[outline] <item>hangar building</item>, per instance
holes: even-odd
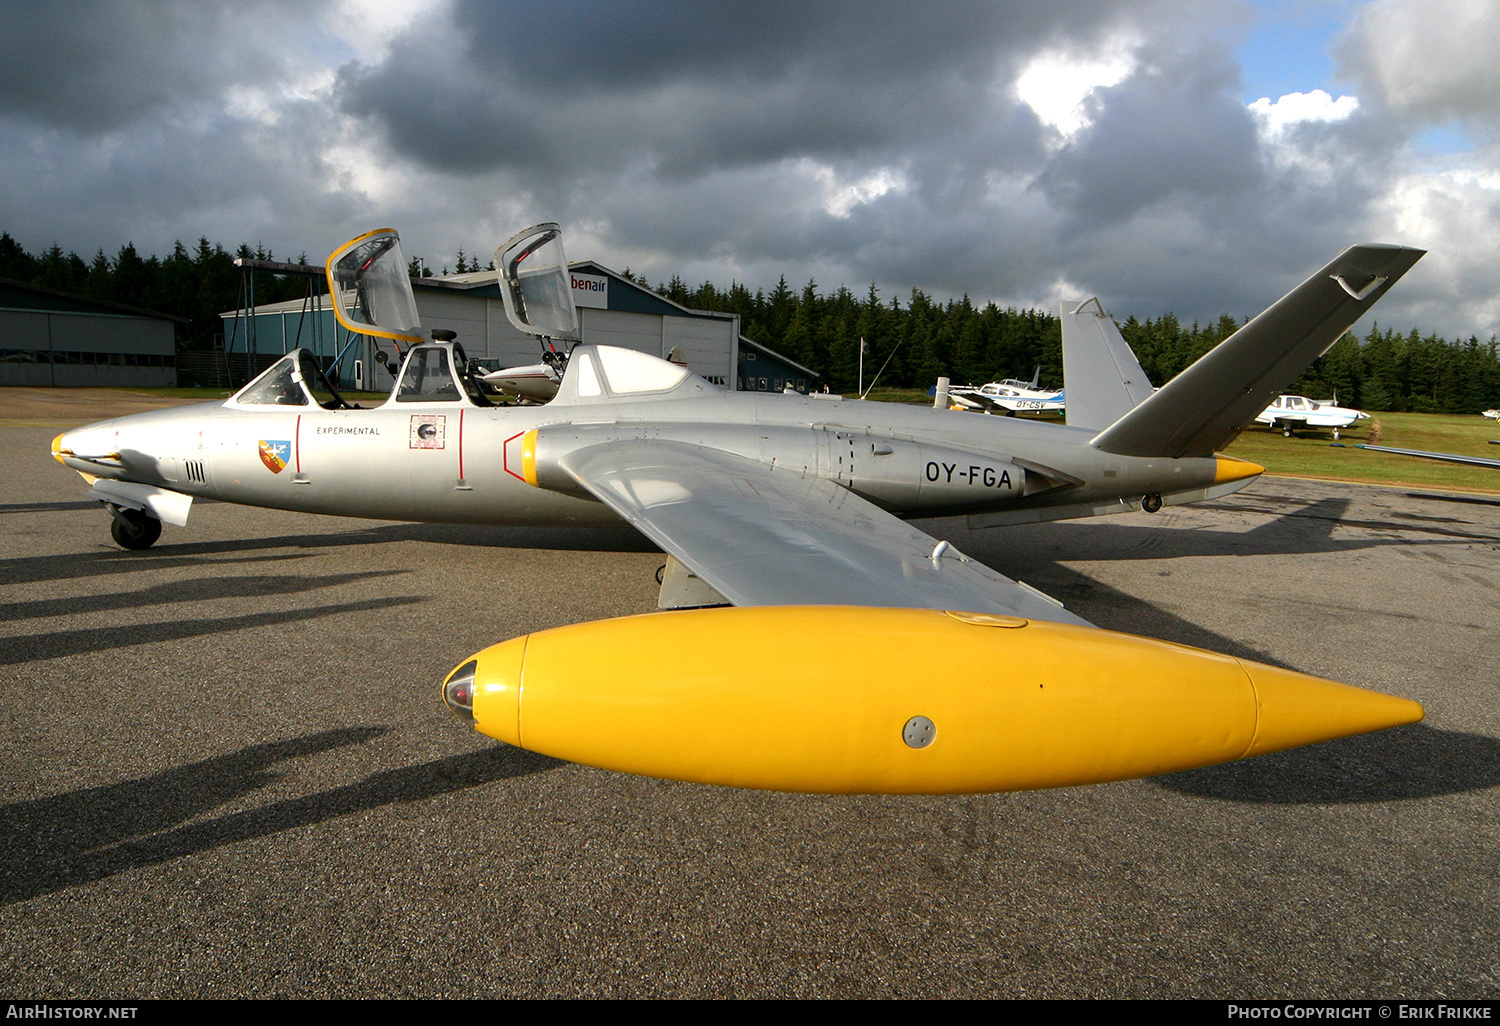
[[[725,387],[771,390],[774,382],[809,390],[815,373],[741,336],[739,315],[687,308],[593,261],[569,264],[581,341],[633,349],[666,358],[676,350],[692,371]],[[257,306],[249,319],[241,312],[223,312],[226,361],[241,380],[250,368],[260,369],[285,352],[301,345],[329,366],[347,346],[338,368],[339,386],[380,391],[391,386],[391,374],[377,366],[376,352],[382,349],[393,367],[396,353],[390,341],[360,335],[353,340],[336,323],[325,296],[316,310],[305,299]],[[413,290],[423,329],[443,328],[455,331],[469,358],[490,370],[539,362],[538,340],[517,330],[506,316],[495,271],[479,271],[436,278],[412,279]]]
[[[88,298],[7,279],[0,279],[0,385],[90,387],[172,387],[177,384],[175,330],[181,318]]]

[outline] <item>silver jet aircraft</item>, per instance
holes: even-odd
[[[1380,244],[1351,247],[1156,393],[1097,300],[1063,308],[1068,424],[984,417],[831,396],[728,392],[679,365],[632,350],[586,344],[571,349],[555,398],[545,405],[496,405],[476,382],[452,333],[422,341],[397,235],[387,229],[352,240],[328,259],[339,318],[355,330],[407,344],[394,389],[378,409],[353,409],[329,387],[309,353],[294,350],[226,401],[137,414],[65,432],[52,443],[57,460],[82,474],[112,517],[114,538],[131,549],[152,545],[165,522],[182,526],[196,497],[295,511],[435,523],[635,526],[670,554],[662,607],[730,605],[565,628],[496,646],[462,664],[445,684],[445,701],[487,734],[562,758],[687,780],[811,791],[982,791],[1111,780],[1201,765],[1421,718],[1416,704],[1249,662],[1098,630],[1042,593],[1006,577],[906,523],[906,518],[967,514],[975,527],[1104,514],[1212,498],[1244,487],[1264,468],[1217,454],[1415,263],[1422,251]],[[557,227],[545,224],[521,233],[495,254],[507,312],[519,328],[550,339],[571,333],[575,321]],[[934,643],[1008,652],[1034,668],[1014,697],[985,682],[941,681],[917,657]],[[837,656],[811,656],[768,681],[764,668],[725,667],[753,639],[787,629],[840,634]]]

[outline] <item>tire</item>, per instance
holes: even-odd
[[[112,510],[111,536],[124,549],[141,550],[151,547],[159,538],[162,530],[161,521],[141,511],[126,509]]]

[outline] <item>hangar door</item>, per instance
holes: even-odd
[[[674,347],[680,347],[693,371],[721,385],[732,378],[736,356],[737,318],[700,318],[640,313],[579,307],[581,337],[585,342],[629,348],[665,358]]]

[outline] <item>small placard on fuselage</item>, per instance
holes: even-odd
[[[446,415],[412,415],[410,419],[409,447],[413,449],[445,449],[445,437]]]

